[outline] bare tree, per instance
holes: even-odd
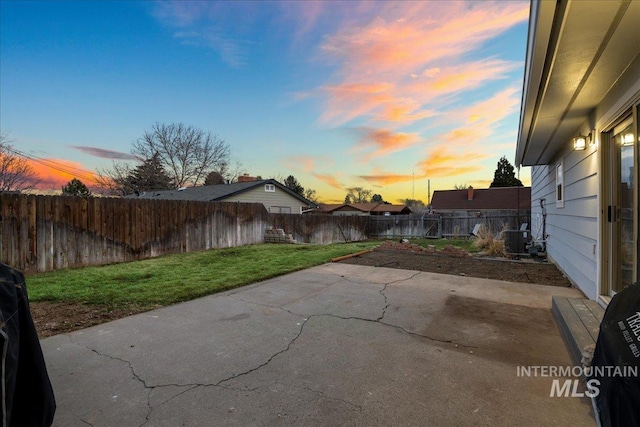
[[[345,203],[367,203],[371,201],[372,191],[361,187],[354,187],[352,188],[347,188],[348,192],[345,198]]]
[[[461,184],[455,184],[454,187],[455,190],[464,190],[468,189],[469,185],[465,183]]]
[[[418,199],[414,199],[408,198],[407,199],[403,199],[402,201],[405,205],[409,207],[415,212],[419,211],[420,209],[425,207],[425,205],[423,201]]]
[[[35,172],[28,163],[26,158],[19,155],[13,148],[7,134],[0,134],[0,192],[5,191],[15,191],[33,189],[38,182],[37,177]]]
[[[135,191],[128,184],[131,175],[133,170],[127,163],[114,161],[110,169],[98,169],[96,179],[100,194],[107,195],[117,195],[122,196],[131,194]]]
[[[133,144],[132,153],[142,159],[149,159],[156,155],[165,170],[170,177],[175,188],[182,187],[188,184],[195,186],[201,184],[205,179],[208,173],[214,170],[219,172],[223,165],[228,164],[229,154],[229,146],[223,139],[195,127],[180,123],[176,124],[165,124],[155,123],[152,128]]]
[[[318,203],[318,197],[315,189],[307,188],[304,191],[304,196],[306,199],[315,203]]]
[[[242,175],[247,172],[240,162],[236,161],[233,165],[230,165],[228,161],[223,161],[219,166],[216,171],[223,177],[226,182],[232,183],[237,182],[238,178]]]

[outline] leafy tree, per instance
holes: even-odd
[[[283,184],[288,188],[301,196],[304,196],[304,192],[305,190],[304,188],[293,175],[289,175],[284,181]]]
[[[7,134],[0,134],[0,192],[5,191],[15,191],[33,189],[37,183],[37,178],[36,174],[27,161],[27,159],[21,156],[16,152],[11,144]]]
[[[229,146],[225,141],[210,133],[189,125],[181,124],[165,124],[155,123],[150,131],[146,131],[143,136],[133,144],[132,153],[142,159],[149,159],[156,156],[158,161],[166,173],[170,177],[172,186],[178,188],[190,184],[195,186],[201,184],[210,171],[216,170],[224,176],[221,170],[224,165],[228,165],[229,155]]]
[[[83,182],[76,178],[75,177],[64,186],[62,188],[62,194],[65,195],[87,197],[92,195],[90,190],[86,186]]]
[[[505,156],[500,158],[497,164],[497,168],[494,174],[494,179],[490,186],[491,187],[506,187],[523,186],[522,182],[515,177],[514,167],[510,163]]]
[[[381,195],[379,194],[374,194],[371,198],[371,202],[383,203],[385,202]]]
[[[348,192],[345,198],[344,203],[350,204],[351,203],[369,203],[372,195],[372,191],[361,187],[354,187],[352,188],[347,188]]]
[[[216,171],[211,171],[206,177],[204,183],[205,186],[223,184],[225,183],[225,179],[220,173]]]

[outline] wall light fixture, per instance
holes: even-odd
[[[634,138],[633,133],[627,133],[622,136],[621,143],[622,146],[629,146],[633,145],[634,141]]]

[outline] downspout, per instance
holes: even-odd
[[[543,252],[547,253],[546,252],[546,237],[547,239],[546,230],[546,215],[545,199],[543,198],[541,199],[540,200],[540,206],[541,208],[543,221],[542,236]]]

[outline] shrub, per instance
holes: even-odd
[[[503,229],[496,237],[488,226],[482,225],[478,231],[477,238],[473,243],[473,245],[482,251],[482,254],[492,256],[505,256],[505,248],[504,239],[501,238]]]

